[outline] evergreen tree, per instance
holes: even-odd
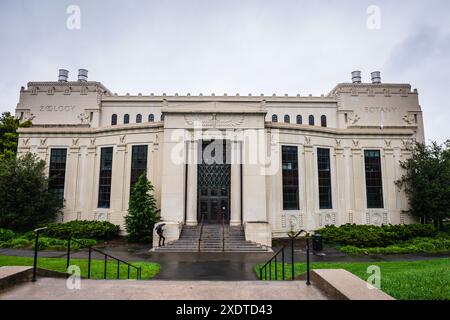
[[[133,242],[150,242],[152,239],[154,225],[158,220],[156,213],[156,201],[154,197],[151,193],[154,189],[151,183],[147,178],[145,171],[137,180],[132,189],[129,204],[128,214],[125,218],[125,223],[128,241]]]
[[[18,136],[17,129],[23,127],[31,127],[31,121],[22,122],[18,119],[10,114],[10,112],[4,112],[0,117],[0,160],[15,157],[17,149],[18,140]]]
[[[410,208],[409,211],[414,216],[420,217],[423,223],[427,223],[432,220],[437,228],[442,228],[442,220],[450,217],[450,139],[443,146],[439,145],[435,142],[428,146],[421,144],[417,144],[411,148],[411,157],[400,164],[405,171],[405,173],[397,183],[400,187],[403,187],[408,198]]]
[[[46,163],[35,155],[29,153],[20,157],[6,157],[0,161],[0,228],[5,228],[17,231],[28,231],[42,224],[49,222],[53,222],[63,205],[55,193],[49,191],[48,186],[49,180],[46,173]]]

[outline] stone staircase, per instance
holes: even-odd
[[[250,241],[246,241],[243,226],[233,226],[225,225],[225,241],[224,252],[267,252],[271,249],[261,245]],[[159,247],[155,248],[155,252],[198,252],[200,232],[201,226],[183,226],[180,237],[178,240],[168,243],[163,247]],[[200,252],[222,252],[223,250],[222,224],[203,224],[202,240],[200,244]]]

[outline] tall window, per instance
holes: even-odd
[[[136,123],[141,123],[142,121],[142,115],[141,114],[137,114],[136,117]]]
[[[111,125],[117,125],[117,114],[113,114],[111,118]]]
[[[163,121],[164,121],[164,114],[161,114],[160,120]]]
[[[273,114],[272,117],[272,122],[278,122],[278,118],[277,115]]]
[[[296,146],[282,146],[282,173],[283,195],[283,210],[299,210],[299,193],[298,170],[298,155]]]
[[[134,185],[140,176],[146,171],[147,167],[147,160],[148,146],[146,145],[138,145],[132,147],[131,171],[130,192],[131,194],[131,191]]]
[[[321,126],[323,127],[327,127],[327,119],[325,115],[322,115],[321,118]]]
[[[297,115],[296,118],[296,123],[298,124],[302,124],[302,116],[301,115]]]
[[[319,205],[320,209],[332,209],[332,197],[331,182],[330,159],[330,150],[323,148],[317,148],[318,173],[319,197]]]
[[[124,124],[128,124],[130,120],[128,119],[130,119],[129,114],[125,114],[124,117]]]
[[[314,126],[315,125],[314,116],[313,115],[309,115],[309,125],[310,125]]]
[[[106,148],[101,148],[100,169],[99,181],[98,204],[99,208],[110,208],[111,187],[112,169],[113,151],[113,147],[104,147]]]
[[[366,184],[367,206],[369,208],[383,208],[383,197],[382,178],[381,165],[380,150],[364,150],[365,166]]]
[[[58,199],[63,203],[64,199],[64,193],[65,179],[66,167],[67,149],[51,149],[49,171],[49,179],[50,177],[49,186],[49,190],[57,195]]]
[[[284,118],[284,122],[286,123],[290,123],[290,116],[289,115],[285,115]]]
[[[148,122],[154,122],[154,114],[149,114],[148,118]]]

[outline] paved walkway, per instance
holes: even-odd
[[[149,281],[113,280],[81,280],[81,288],[72,290],[67,288],[65,279],[43,278],[34,283],[26,283],[16,286],[0,295],[0,300],[13,300],[17,299],[30,300],[114,300],[118,299],[125,300],[143,299],[147,300],[176,300],[180,299],[201,300],[323,300],[328,298],[314,286],[306,286],[305,281],[273,281],[269,282],[263,281],[159,281],[155,280]]]

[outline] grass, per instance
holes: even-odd
[[[64,273],[66,269],[66,258],[38,258],[38,267],[45,269],[56,271]],[[33,266],[33,258],[27,257],[5,256],[0,254],[0,266]],[[160,265],[156,263],[138,262],[131,262],[131,264],[142,268],[141,279],[144,280],[153,278],[160,270]],[[104,260],[95,260],[91,259],[91,279],[104,279]],[[81,277],[87,277],[88,265],[88,259],[71,259],[69,264],[80,266]],[[107,279],[117,279],[117,261],[108,258],[107,267]],[[120,262],[120,269],[119,271],[120,279],[127,279],[128,271],[128,266]],[[130,267],[130,279],[136,279],[136,269]]]
[[[367,268],[372,265],[379,266],[381,271],[381,290],[395,298],[401,300],[450,300],[450,258],[415,261],[389,262],[330,263],[311,263],[311,269],[345,269],[366,281],[370,274],[367,273]],[[294,266],[296,276],[306,272],[306,263],[295,263]],[[285,272],[286,278],[291,278],[291,264],[285,264]],[[277,267],[278,279],[281,279],[282,269],[282,264],[278,262]],[[272,279],[275,279],[275,267],[272,263]],[[259,279],[259,267],[263,265],[256,265],[255,271]],[[269,276],[269,267],[267,267],[267,279]]]

